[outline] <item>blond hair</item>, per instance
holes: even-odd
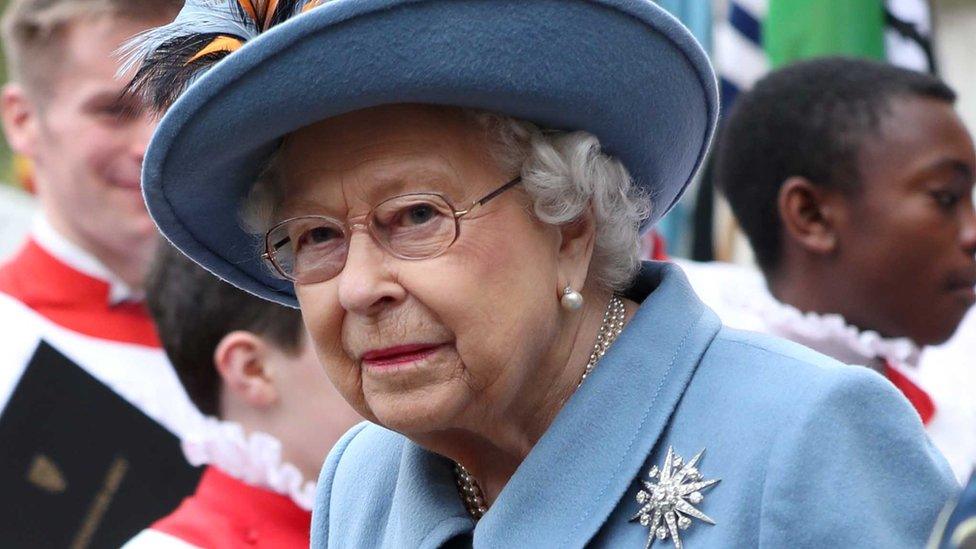
[[[58,60],[64,58],[63,41],[65,30],[75,20],[105,16],[121,17],[139,21],[173,18],[183,4],[183,0],[10,0],[2,16],[2,39],[10,80],[20,83],[34,92],[42,94],[48,91],[52,74]]]

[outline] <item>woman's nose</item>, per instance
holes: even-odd
[[[337,277],[339,301],[344,310],[367,316],[375,315],[389,305],[398,303],[404,299],[406,291],[398,282],[389,268],[389,257],[371,237],[366,231],[355,231],[350,238],[345,265]]]

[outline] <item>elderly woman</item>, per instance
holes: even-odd
[[[714,78],[705,56],[683,28],[651,2],[636,0],[343,0],[322,2],[190,1],[175,24],[138,39],[133,55],[144,63],[133,86],[162,108],[179,95],[162,122],[147,154],[143,185],[150,210],[163,232],[182,250],[217,275],[264,298],[300,307],[322,364],[345,398],[370,422],[353,429],[333,450],[320,477],[313,529],[315,547],[645,547],[653,544],[698,547],[920,547],[954,485],[947,467],[926,441],[918,417],[896,390],[874,372],[842,365],[791,343],[723,328],[673,265],[637,262],[639,234],[672,206],[701,163],[717,119]]]

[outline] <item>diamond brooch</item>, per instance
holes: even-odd
[[[720,479],[704,480],[697,467],[705,451],[704,449],[687,462],[673,452],[673,448],[669,447],[662,467],[654,466],[648,471],[648,480],[640,480],[643,487],[637,494],[636,501],[642,507],[630,520],[650,529],[645,549],[650,548],[656,539],[663,541],[670,537],[675,549],[682,549],[683,545],[679,533],[692,525],[692,518],[714,525],[714,521],[695,507],[704,500],[703,491],[718,483]]]

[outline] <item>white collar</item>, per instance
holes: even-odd
[[[316,485],[315,481],[306,481],[298,467],[282,461],[282,443],[274,436],[260,432],[253,432],[248,435],[240,424],[207,416],[199,427],[183,438],[182,445],[185,456],[194,467],[208,464],[217,467],[229,475],[250,485],[270,490],[289,497],[302,509],[311,510],[313,505]]]
[[[791,305],[779,301],[769,291],[764,280],[760,277],[760,283],[752,288],[744,288],[740,285],[730,284],[728,295],[730,300],[737,301],[739,305],[760,317],[771,333],[802,344],[845,363],[875,366],[879,357],[897,365],[916,366],[920,355],[920,348],[908,338],[885,338],[875,331],[862,329],[850,324],[839,314],[821,314],[813,312],[803,312]]]
[[[109,286],[109,305],[115,305],[128,301],[141,301],[143,294],[134,290],[113,273],[100,261],[92,254],[77,245],[57,231],[42,213],[34,217],[31,234],[35,242],[51,255],[68,266],[93,278],[106,282]]]
[[[732,327],[769,333],[804,345],[845,363],[877,367],[879,358],[884,358],[895,365],[915,367],[918,363],[920,348],[908,338],[885,338],[874,331],[860,329],[850,324],[839,314],[804,313],[792,306],[778,301],[769,291],[764,278],[757,270],[733,264],[675,261],[686,271],[696,291],[708,305],[718,313],[724,323]]]
[[[792,306],[775,300],[770,294],[767,300],[760,300],[756,305],[757,311],[764,316],[765,321],[776,334],[806,345],[845,363],[870,365],[879,358],[887,360],[897,365],[917,366],[920,351],[917,345],[907,338],[885,338],[875,331],[860,329],[848,323],[844,317],[838,314],[821,314],[810,312],[804,313]]]

